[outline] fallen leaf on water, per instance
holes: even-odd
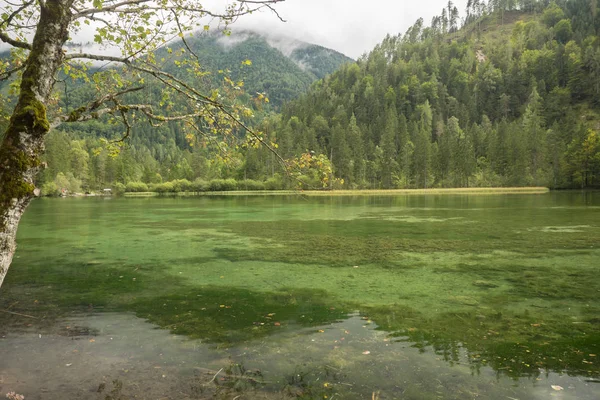
[[[66,364],[66,367],[70,367],[72,364],[73,363],[70,363]]]
[[[363,355],[367,355],[370,354],[370,351],[367,350],[367,351],[362,352]]]
[[[558,385],[551,385],[552,389],[556,390],[557,391],[564,390],[564,388]]]
[[[95,339],[90,339],[89,342],[91,343],[95,342]]]
[[[324,330],[320,329],[317,331],[320,333],[324,333]]]
[[[274,322],[274,326],[281,326],[281,323],[279,322]]]

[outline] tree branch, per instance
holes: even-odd
[[[114,109],[110,108],[99,109],[99,107],[109,101],[115,101],[116,98],[125,94],[135,92],[143,89],[145,87],[136,87],[130,88],[118,92],[105,95],[84,106],[80,107],[69,114],[56,117],[51,124],[51,128],[55,128],[66,122],[81,122],[93,119],[96,119],[100,116],[111,112],[118,111],[118,104]]]
[[[116,3],[111,6],[82,10],[73,16],[74,19],[80,18],[84,16],[89,15],[100,13],[111,12],[116,12],[114,11],[122,12],[122,10],[116,10],[120,7],[124,7],[133,5],[137,5],[145,3],[150,2],[150,0],[128,0],[118,3]]]
[[[0,81],[3,81],[9,79],[11,75],[25,68],[25,64],[23,64],[23,65],[0,73]]]
[[[74,20],[83,17],[88,17],[95,14],[110,13],[117,13],[128,14],[137,13],[150,10],[155,11],[168,9],[201,14],[225,20],[229,20],[255,12],[265,7],[274,12],[281,21],[284,21],[271,4],[279,3],[286,0],[272,0],[238,1],[242,5],[251,3],[252,7],[248,6],[245,10],[241,7],[236,11],[229,13],[215,13],[203,7],[175,6],[170,7],[150,6],[145,6],[141,7],[140,5],[151,2],[151,0],[127,0],[107,7],[87,9],[79,11],[73,15]]]
[[[100,61],[118,62],[119,63],[130,64],[131,62],[130,57],[121,57],[101,55],[94,54],[88,53],[71,53],[65,55],[64,60],[77,59],[86,59]]]
[[[32,47],[31,44],[9,37],[5,32],[0,32],[0,40],[15,47],[31,50]]]
[[[175,20],[183,43],[189,52],[198,60],[198,57],[196,53],[192,50],[187,41],[185,38],[185,33],[175,10],[172,10],[173,15]]]
[[[29,1],[25,3],[20,7],[11,13],[0,25],[1,28],[3,25],[10,26],[11,23],[15,16],[17,15],[26,8],[33,4],[33,1]]]

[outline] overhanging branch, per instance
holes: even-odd
[[[4,32],[0,32],[0,40],[15,47],[31,50],[32,47],[30,43],[29,43],[12,38],[9,36]]]
[[[75,19],[80,18],[89,15],[101,13],[112,12],[119,11],[117,12],[121,12],[124,10],[118,10],[119,8],[124,7],[132,6],[150,2],[150,0],[128,0],[105,7],[88,9],[80,11],[72,17]]]
[[[88,53],[72,53],[64,55],[64,60],[77,59],[86,59],[100,61],[105,61],[122,63],[127,64],[131,63],[130,58],[126,57],[118,57],[114,56],[100,55]]]
[[[99,118],[102,115],[116,111],[118,111],[118,105],[115,109],[108,107],[100,109],[101,106],[110,101],[114,101],[118,97],[128,93],[136,92],[143,89],[145,87],[135,87],[133,88],[129,88],[118,92],[105,95],[84,106],[80,107],[68,114],[56,117],[51,124],[51,128],[55,128],[66,122],[81,122]]]
[[[23,65],[0,73],[0,81],[2,81],[6,80],[15,73],[25,68],[25,64],[23,64]]]
[[[11,25],[12,20],[21,12],[28,7],[33,4],[33,1],[28,1],[11,13],[5,20],[0,23],[0,27],[5,26],[7,27]]]

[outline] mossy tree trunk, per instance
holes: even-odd
[[[74,0],[46,0],[41,7],[40,18],[22,77],[19,97],[0,148],[0,287],[6,275],[16,249],[16,236],[18,224],[23,213],[36,193],[34,180],[41,167],[40,157],[44,149],[44,138],[50,127],[46,114],[46,107],[55,82],[55,76],[63,61],[63,46],[68,38],[68,30],[71,19],[71,7]]]

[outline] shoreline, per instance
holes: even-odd
[[[361,190],[333,190],[329,191],[321,190],[287,190],[265,191],[225,191],[203,192],[169,192],[165,193],[149,192],[127,192],[122,195],[124,197],[176,197],[199,196],[284,196],[299,195],[315,197],[320,196],[371,196],[375,195],[380,196],[415,195],[429,195],[475,194],[479,195],[502,194],[545,194],[550,192],[550,189],[543,187],[503,187],[499,188],[443,188],[421,189],[393,189],[381,190],[377,189]]]

